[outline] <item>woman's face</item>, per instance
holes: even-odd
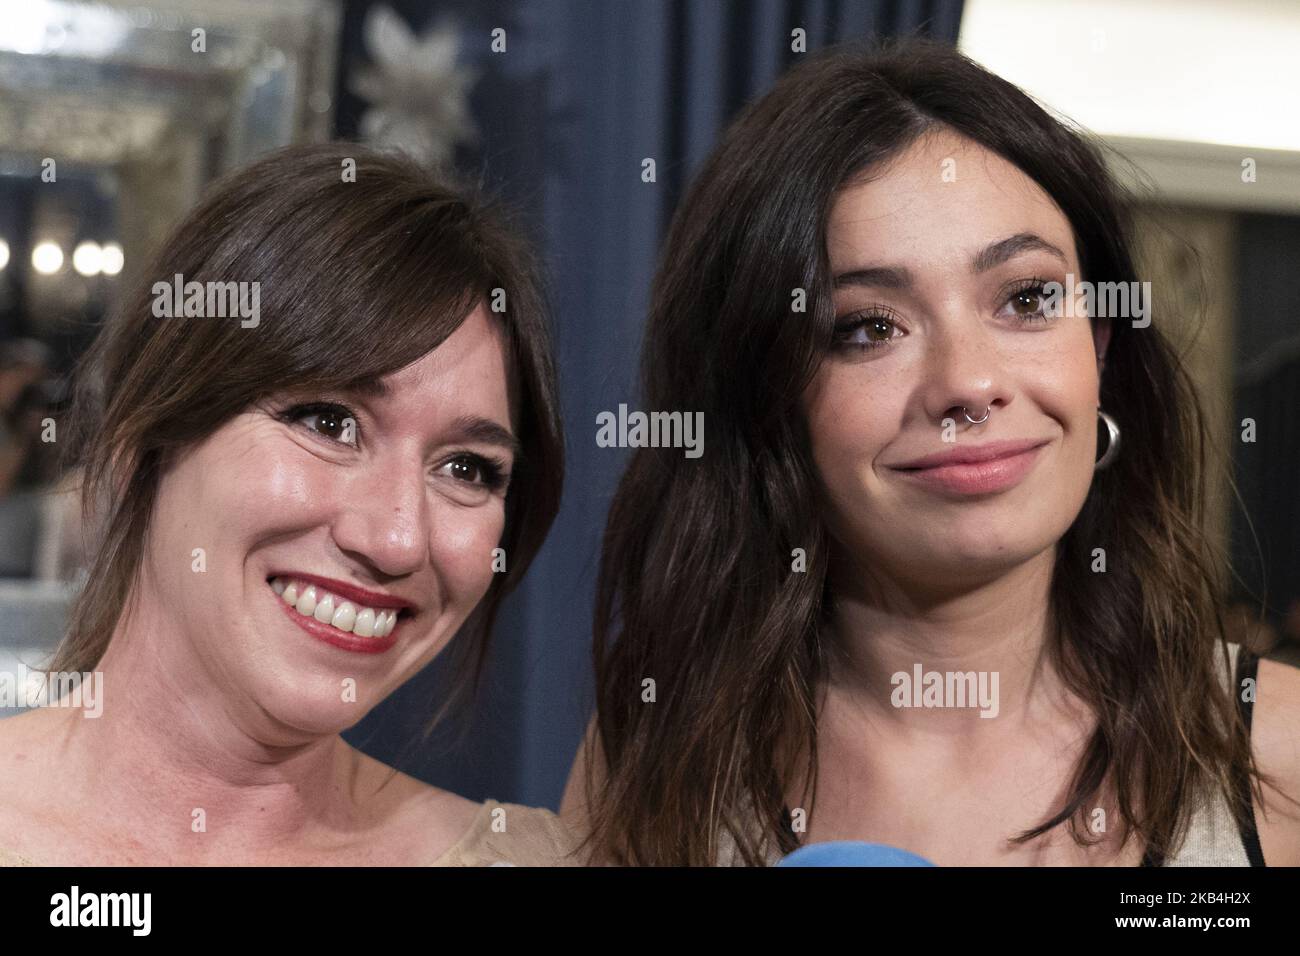
[[[866,572],[899,582],[973,583],[1042,553],[1061,538],[1082,506],[1090,485],[1096,452],[1099,363],[1109,331],[1103,322],[1096,333],[1083,311],[1045,310],[1033,286],[1082,280],[1069,221],[1047,194],[1018,168],[965,138],[946,132],[923,137],[873,178],[844,188],[833,204],[827,236],[838,340],[803,397],[814,458],[827,494],[831,534]],[[1035,444],[1032,450],[993,464],[904,469],[931,455],[959,453],[1011,441]]]
[[[235,418],[173,464],[163,478],[147,548],[143,618],[164,625],[156,640],[186,692],[216,698],[227,713],[276,739],[292,741],[348,728],[441,651],[488,589],[504,522],[505,482],[514,464],[503,333],[480,305],[440,347],[381,381],[386,393],[281,394]],[[403,606],[389,635],[375,619],[392,604]],[[305,593],[313,578],[317,583],[311,602]]]

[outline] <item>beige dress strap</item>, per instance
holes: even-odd
[[[578,850],[579,838],[551,810],[489,800],[484,802],[469,829],[456,844],[429,865],[434,866],[482,866],[505,865],[528,866],[580,866],[586,864]]]
[[[24,857],[16,853],[0,848],[0,867],[6,867],[35,866],[36,864]]]
[[[1182,843],[1164,862],[1165,867],[1206,867],[1251,866],[1242,836],[1230,806],[1223,793],[1216,789],[1194,795],[1192,815]],[[1239,644],[1228,642],[1228,663],[1220,672],[1220,678],[1236,704],[1241,690],[1236,684],[1235,676],[1240,650]],[[1216,663],[1220,660],[1216,650]]]

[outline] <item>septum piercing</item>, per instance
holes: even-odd
[[[980,424],[987,421],[990,413],[990,406],[987,406],[983,417],[978,419],[972,418],[967,408],[963,405],[963,413],[967,421],[973,424]]]

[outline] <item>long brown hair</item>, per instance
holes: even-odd
[[[544,294],[535,262],[505,207],[462,186],[451,186],[408,160],[347,142],[284,148],[220,180],[168,238],[81,361],[77,370],[69,460],[82,474],[82,509],[98,529],[88,575],[50,669],[84,673],[98,663],[135,588],[163,466],[169,455],[193,445],[273,391],[303,387],[331,391],[368,383],[415,362],[449,337],[479,302],[498,300],[508,344],[512,417],[522,452],[512,469],[501,544],[509,560],[452,644],[454,687],[434,722],[476,689],[500,601],[526,571],[558,511],[563,472],[562,439]],[[152,314],[153,282],[189,281],[260,283],[260,321],[247,329],[239,320],[158,318]]]
[[[1124,205],[1097,147],[1050,116],[1023,92],[943,44],[908,40],[879,49],[843,48],[826,51],[797,66],[733,122],[681,202],[666,238],[652,293],[641,371],[644,407],[702,412],[710,431],[710,452],[695,460],[643,448],[634,452],[609,512],[598,584],[594,630],[597,712],[585,766],[591,834],[597,853],[630,864],[714,864],[727,837],[748,865],[798,847],[782,803],[803,766],[801,794],[815,792],[817,734],[815,688],[826,667],[821,631],[834,597],[828,582],[828,536],[818,509],[819,485],[799,400],[830,344],[834,325],[825,231],[834,196],[852,177],[883,162],[938,124],[952,129],[1015,164],[1052,196],[1072,225],[1085,280],[1127,282],[1136,278]],[[1232,782],[1235,775],[1256,773],[1247,733],[1220,676],[1227,662],[1222,598],[1226,569],[1202,531],[1208,438],[1196,392],[1161,330],[1114,324],[1101,389],[1102,405],[1119,419],[1125,443],[1113,467],[1098,473],[1081,512],[1058,546],[1051,599],[1057,630],[1047,645],[1067,686],[1095,710],[1098,721],[1058,810],[1016,840],[1028,841],[1067,821],[1076,843],[1088,843],[1086,813],[1113,777],[1127,841],[1135,831],[1157,856],[1172,851],[1184,834],[1194,793],[1207,785],[1222,790],[1240,821],[1250,812]],[[1088,571],[1093,547],[1105,547],[1113,563],[1104,575]],[[791,314],[792,289],[808,290],[808,315]],[[791,571],[795,548],[806,551],[806,572]],[[655,681],[655,703],[641,700],[645,679]]]

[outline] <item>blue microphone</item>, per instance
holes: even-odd
[[[775,866],[808,867],[930,867],[936,864],[917,855],[895,847],[858,841],[834,841],[812,844],[799,848],[779,861]]]

